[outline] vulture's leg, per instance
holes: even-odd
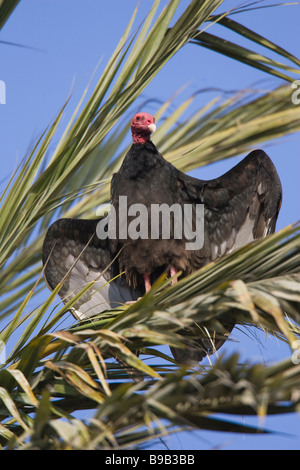
[[[143,275],[145,290],[146,295],[150,290],[151,288],[151,282],[150,275],[146,273],[146,274]],[[177,272],[178,272],[176,268],[172,266],[170,268],[170,273],[171,277],[172,277],[176,276]],[[127,301],[126,304],[129,305],[134,303],[137,301]],[[177,278],[173,279],[172,280],[172,285],[173,285],[177,282]],[[140,297],[136,300],[140,300],[142,298]]]
[[[151,284],[150,275],[148,274],[144,274],[143,276],[145,288],[145,293],[147,293],[149,292],[151,288]],[[129,305],[135,303],[136,301],[127,301],[126,304]],[[140,296],[137,300],[137,301],[140,300],[141,298]]]
[[[145,274],[143,275],[145,287],[145,293],[148,293],[149,292],[151,288],[151,283],[150,276],[149,274]]]
[[[148,293],[150,291],[151,287],[151,282],[150,275],[148,274],[144,274],[143,276],[145,288],[145,293]],[[135,303],[136,301],[128,301],[125,303],[129,305]],[[137,301],[140,300],[141,298],[140,296],[137,300]]]
[[[178,272],[177,269],[172,266],[170,268],[170,273],[171,277],[174,277],[177,273]],[[176,282],[177,284],[177,278],[173,278],[175,279],[172,279],[172,284],[173,286]]]

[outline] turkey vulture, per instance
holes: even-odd
[[[281,201],[281,183],[273,163],[263,150],[254,150],[232,169],[220,177],[207,181],[194,178],[184,174],[164,159],[150,139],[151,134],[155,131],[155,119],[150,115],[142,112],[135,115],[131,123],[133,144],[127,153],[119,171],[113,175],[111,186],[111,213],[115,215],[113,230],[108,238],[100,237],[97,231],[99,220],[84,220],[60,219],[49,228],[44,242],[43,253],[46,280],[51,290],[63,279],[63,286],[59,294],[65,302],[71,298],[92,280],[97,280],[93,287],[75,306],[75,317],[82,319],[129,301],[133,301],[149,290],[154,280],[163,272],[170,272],[172,277],[179,271],[184,276],[250,242],[274,232]],[[203,236],[200,244],[193,249],[187,248],[188,238],[183,230],[181,238],[176,232],[176,211],[169,211],[169,237],[162,236],[163,218],[157,218],[159,235],[152,238],[151,218],[153,207],[181,208],[190,207],[190,233],[194,233],[198,206],[203,208]],[[186,350],[171,349],[174,356],[180,363],[192,360],[200,361],[207,354],[211,354],[223,344],[234,325],[225,325],[226,333],[212,345],[206,338],[195,341],[196,349]],[[146,228],[147,237],[138,237],[138,226],[141,220],[134,217],[143,209],[149,217]],[[129,211],[125,215],[121,202],[125,200]],[[125,275],[109,282],[113,276],[123,271]],[[132,222],[136,230],[133,237],[129,229]],[[179,216],[184,223],[186,219],[183,212]],[[132,206],[138,209],[130,212]]]

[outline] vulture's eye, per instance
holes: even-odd
[[[140,119],[140,117],[136,117],[136,120],[139,121]]]

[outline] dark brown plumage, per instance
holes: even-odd
[[[137,286],[145,274],[153,274],[158,268],[182,270],[185,275],[249,242],[262,237],[274,231],[281,200],[281,184],[275,168],[267,154],[261,150],[255,150],[237,165],[221,177],[209,181],[199,180],[181,172],[163,158],[149,138],[144,143],[134,143],[127,154],[119,171],[113,177],[111,185],[111,201],[116,210],[118,221],[120,196],[126,196],[128,207],[139,202],[147,207],[149,215],[153,204],[166,204],[170,207],[174,204],[194,206],[204,204],[204,246],[197,250],[186,250],[187,240],[184,236],[180,239],[174,239],[174,226],[170,240],[158,239],[133,240],[129,237],[113,240],[111,244],[112,249],[115,253],[122,248],[119,258],[120,269],[125,269],[128,285]],[[128,217],[128,226],[134,217]]]
[[[150,135],[155,129],[154,118],[146,113],[138,113],[132,120],[133,143],[125,158],[119,171],[113,177],[111,185],[111,202],[116,212],[116,239],[99,240],[95,234],[98,221],[91,221],[62,219],[50,227],[45,240],[43,251],[43,260],[45,264],[45,276],[52,290],[66,275],[65,286],[59,294],[67,300],[82,288],[86,282],[99,277],[92,296],[87,294],[76,306],[78,318],[86,317],[118,304],[133,300],[149,289],[154,279],[164,271],[174,273],[181,271],[184,276],[250,242],[274,232],[281,201],[281,184],[274,165],[263,150],[254,150],[236,166],[219,178],[206,181],[187,176],[165,160],[150,140]],[[176,204],[182,207],[189,205],[192,209],[192,228],[196,223],[196,207],[204,204],[204,244],[198,249],[187,249],[188,238],[184,232],[181,239],[175,237],[177,218],[171,215],[169,239],[162,239],[161,232],[158,239],[151,238],[150,224],[148,239],[134,239],[128,234],[119,236],[119,215],[128,229],[136,215],[129,215],[123,220],[120,212],[120,196],[127,197],[127,208],[135,204],[142,204],[149,216],[153,205],[165,204],[169,207]],[[178,361],[199,360],[221,346],[234,325],[226,325],[227,333],[212,346],[204,339],[195,342],[195,350],[171,350]],[[106,284],[115,274],[124,270],[126,275],[121,279]],[[163,229],[160,222],[159,230]]]

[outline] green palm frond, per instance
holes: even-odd
[[[272,42],[217,11],[223,1],[192,0],[178,17],[179,0],[172,0],[160,11],[161,2],[156,0],[143,24],[136,32],[133,28],[136,11],[88,99],[86,89],[65,129],[61,129],[62,116],[73,100],[68,99],[16,170],[1,196],[0,237],[0,319],[3,323],[0,339],[7,347],[7,359],[0,369],[0,443],[8,448],[82,449],[143,447],[153,440],[182,429],[218,430],[248,433],[269,431],[261,427],[250,427],[238,420],[236,415],[259,415],[291,412],[298,409],[300,378],[297,356],[300,318],[300,237],[298,224],[287,227],[263,240],[252,243],[170,286],[165,279],[159,279],[148,294],[135,304],[102,313],[91,320],[64,329],[61,322],[76,299],[63,306],[57,299],[58,286],[38,308],[32,308],[32,298],[45,289],[41,261],[41,248],[46,229],[55,217],[95,217],[95,209],[102,204],[108,204],[110,179],[121,163],[127,149],[130,118],[137,99],[145,88],[171,58],[191,41],[269,73],[288,82],[298,73],[299,59]],[[244,90],[226,97],[221,94],[196,111],[189,111],[197,102],[197,93],[175,107],[171,99],[157,107],[158,130],[153,140],[167,159],[185,171],[246,152],[254,146],[300,130],[300,112],[297,106],[291,106],[291,90],[289,82],[272,90]],[[212,331],[222,334],[222,321],[226,318],[237,324],[261,329],[290,344],[292,358],[271,366],[259,364],[240,363],[237,355],[214,357],[209,364],[187,369],[178,366],[164,347],[184,348],[201,334],[209,338]],[[278,56],[276,60],[224,40],[210,33],[216,23],[237,33]],[[78,418],[78,412],[93,410],[86,419]]]
[[[2,28],[14,10],[17,6],[20,1],[21,0],[1,0],[0,3],[0,29],[2,29]]]

